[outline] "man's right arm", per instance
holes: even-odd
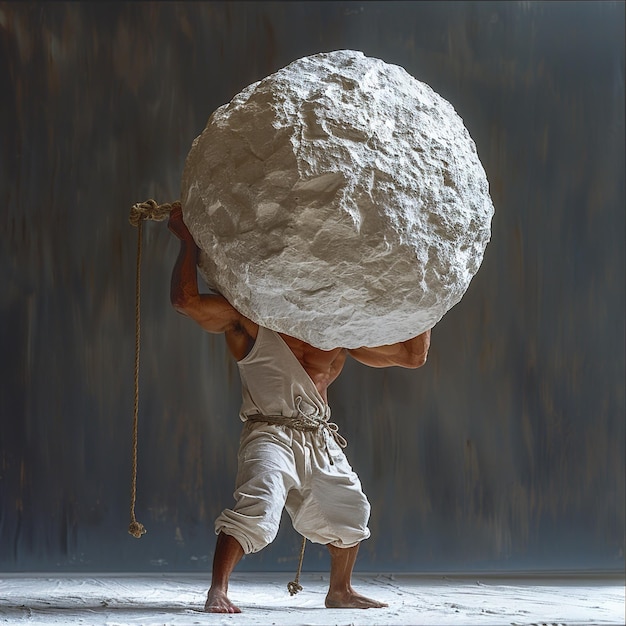
[[[183,221],[181,209],[177,207],[171,211],[168,227],[181,241],[180,251],[172,273],[170,291],[170,298],[173,306],[178,312],[191,318],[205,330],[214,333],[222,333],[237,328],[241,323],[241,316],[223,296],[216,294],[200,294],[198,290],[197,271],[198,249],[189,231]]]

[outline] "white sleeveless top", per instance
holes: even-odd
[[[294,417],[305,415],[319,418],[330,417],[330,409],[310,377],[286,343],[277,333],[269,329],[259,326],[257,337],[253,347],[246,357],[237,362],[241,376],[243,401],[240,412],[241,421],[247,421],[249,415],[257,414],[277,416]]]

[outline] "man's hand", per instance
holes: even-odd
[[[186,241],[193,242],[193,238],[183,220],[182,213],[182,208],[178,205],[171,210],[168,225],[169,230],[181,240]]]

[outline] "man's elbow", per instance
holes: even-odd
[[[170,298],[171,303],[174,309],[180,314],[189,317],[193,311],[195,303],[194,299],[187,296],[183,293],[176,294],[172,294]]]
[[[411,369],[416,369],[421,367],[426,364],[427,358],[427,351],[422,353],[414,353],[410,355],[409,360],[406,366]]]
[[[404,344],[406,348],[406,357],[407,362],[405,367],[413,369],[419,368],[425,365],[430,347],[430,341],[431,331],[428,330],[423,333],[410,340]]]

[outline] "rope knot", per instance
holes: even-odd
[[[150,199],[143,202],[134,204],[131,208],[129,217],[129,221],[133,226],[137,227],[142,220],[146,219],[154,221],[162,221],[168,217],[172,209],[181,205],[179,201],[170,204],[168,203],[159,205],[155,200]]]
[[[292,581],[287,584],[287,587],[291,596],[295,595],[304,588],[301,585],[295,581]]]
[[[129,527],[128,532],[136,538],[140,538],[144,534],[147,532],[144,526],[139,522],[135,520],[130,523]]]

